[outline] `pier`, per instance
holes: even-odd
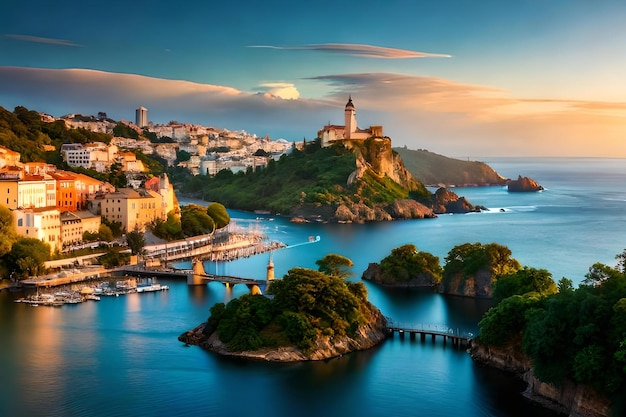
[[[387,318],[387,324],[386,328],[387,336],[393,338],[397,332],[401,340],[404,339],[406,334],[409,334],[409,340],[416,340],[419,335],[420,342],[425,342],[428,336],[434,344],[438,337],[443,341],[444,347],[449,340],[454,347],[461,348],[469,348],[475,335],[471,332],[469,332],[459,329],[454,329],[444,325],[429,324],[421,323],[402,323],[393,321],[391,318]]]

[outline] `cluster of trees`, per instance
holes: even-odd
[[[423,282],[429,282],[433,285],[441,284],[443,292],[449,292],[451,287],[469,280],[475,282],[482,271],[485,277],[486,285],[490,286],[502,276],[516,273],[521,267],[518,261],[511,257],[512,253],[508,247],[496,243],[482,244],[477,242],[458,245],[452,248],[445,258],[444,267],[441,266],[439,257],[424,251],[419,251],[415,245],[409,244],[393,249],[390,254],[381,260],[380,265],[381,274],[377,281],[386,285],[398,285],[405,284],[417,279]]]
[[[479,342],[493,346],[510,347],[523,351],[532,361],[535,374],[540,380],[558,385],[566,379],[592,386],[601,393],[614,399],[617,407],[625,407],[623,400],[626,396],[626,250],[617,256],[618,262],[616,268],[599,263],[594,264],[586,275],[586,279],[575,289],[571,280],[562,277],[556,285],[547,271],[524,267],[515,273],[501,277],[495,284],[495,297],[499,302],[486,313],[480,323]]]
[[[230,301],[227,305],[219,303],[212,307],[204,332],[207,336],[217,331],[220,339],[233,351],[255,350],[265,347],[292,345],[306,352],[313,348],[319,336],[334,336],[353,335],[359,326],[370,318],[374,308],[367,299],[367,292],[364,284],[346,281],[352,261],[339,255],[328,255],[317,262],[319,269],[293,268],[281,279],[273,282],[267,291],[273,298],[257,295],[246,295]]]
[[[173,212],[168,213],[166,222],[159,218],[153,221],[150,227],[153,234],[158,237],[169,241],[194,236],[211,233],[226,226],[230,223],[230,217],[224,205],[214,202],[205,207],[194,204],[185,205],[181,209],[180,216]]]
[[[37,239],[21,237],[16,233],[12,214],[10,210],[4,206],[0,205],[0,276],[16,279],[21,279],[30,276],[43,274],[45,271],[44,262],[50,259],[51,253],[49,245]]]
[[[388,285],[407,283],[415,279],[420,276],[426,276],[431,283],[435,284],[441,281],[443,270],[440,264],[439,257],[433,255],[427,252],[419,251],[415,245],[411,244],[407,244],[400,247],[393,249],[389,255],[382,259],[380,263],[381,275],[379,282]]]

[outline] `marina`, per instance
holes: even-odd
[[[79,288],[75,287],[71,287],[71,289],[52,292],[41,292],[37,289],[37,293],[13,300],[16,303],[21,303],[30,305],[35,307],[40,306],[45,306],[60,307],[67,304],[77,304],[88,301],[100,301],[101,296],[119,296],[134,293],[144,293],[170,290],[169,286],[154,282],[154,279],[149,280],[150,282],[138,284],[136,278],[128,278],[125,280],[112,282],[102,281],[94,285],[93,283]]]

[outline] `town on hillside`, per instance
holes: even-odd
[[[102,219],[108,222],[119,222],[123,231],[142,230],[156,219],[166,220],[169,211],[180,211],[173,187],[165,173],[155,178],[148,175],[149,169],[136,153],[158,156],[170,166],[176,165],[187,169],[194,175],[214,175],[221,170],[229,169],[235,173],[267,165],[269,158],[278,158],[292,149],[292,144],[283,139],[273,140],[266,136],[261,138],[253,134],[173,121],[165,125],[148,122],[148,110],[142,106],[136,110],[136,123],[125,121],[116,122],[101,111],[96,117],[72,114],[57,118],[41,113],[41,121],[45,123],[63,122],[68,129],[81,129],[113,136],[109,143],[100,142],[82,143],[63,143],[60,148],[61,159],[71,168],[78,168],[76,172],[60,169],[55,165],[42,162],[22,162],[20,153],[0,145],[0,202],[13,212],[18,235],[37,238],[50,245],[52,250],[61,252],[82,243],[83,232],[97,233]],[[101,173],[107,172],[116,166],[125,176],[125,187],[119,187],[81,172],[80,168]],[[117,135],[120,125],[124,127],[122,135]],[[45,151],[54,151],[49,145]]]
[[[21,153],[6,146],[0,146],[0,204],[11,210],[17,234],[22,237],[35,238],[49,245],[52,252],[62,253],[84,247],[87,242],[84,236],[97,237],[102,225],[114,225],[123,232],[145,231],[156,222],[167,222],[169,213],[181,213],[173,185],[165,172],[155,175],[144,156],[152,156],[168,167],[181,167],[196,175],[212,176],[225,168],[235,173],[266,166],[271,159],[278,159],[296,147],[304,146],[304,141],[297,144],[282,139],[272,140],[242,131],[234,131],[172,121],[165,125],[150,123],[147,108],[141,106],[136,109],[134,122],[112,120],[102,111],[96,117],[72,114],[57,118],[22,108],[16,108],[15,115],[32,123],[43,126],[61,125],[64,133],[56,139],[56,145],[38,145],[47,153],[58,153],[58,164],[33,160],[32,156],[23,161]],[[326,125],[317,133],[323,148],[339,142],[349,147],[350,141],[382,136],[382,126],[371,126],[367,129],[359,129],[356,120],[356,110],[350,96],[344,110],[345,125]],[[103,141],[78,141],[69,137],[76,130],[92,132]],[[123,180],[114,181],[113,172]]]

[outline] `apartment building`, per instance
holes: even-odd
[[[110,222],[121,222],[122,228],[128,232],[136,229],[143,230],[147,224],[158,218],[164,219],[162,200],[161,195],[155,191],[142,189],[138,190],[127,188],[120,188],[114,192],[107,194],[100,202],[100,213],[103,218]]]

